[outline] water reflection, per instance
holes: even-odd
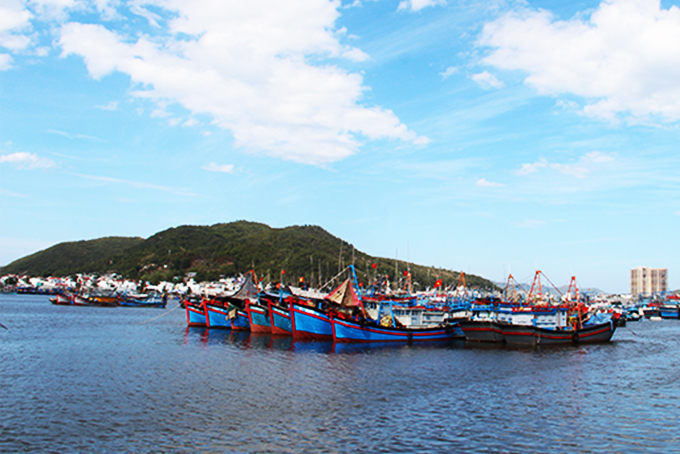
[[[264,333],[254,333],[250,332],[219,329],[210,329],[202,327],[186,327],[184,334],[184,344],[230,344],[242,349],[254,349],[305,352],[310,352],[328,354],[351,354],[364,353],[379,350],[388,350],[428,348],[463,348],[467,346],[464,340],[421,342],[412,343],[404,342],[369,342],[335,343],[331,341],[323,341],[295,340],[290,336],[273,335]],[[486,346],[482,348],[499,348],[494,345]]]

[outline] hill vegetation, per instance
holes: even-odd
[[[44,250],[17,260],[2,268],[2,273],[28,274],[34,276],[66,276],[87,271],[101,270],[101,266],[96,268],[92,265],[99,262],[109,262],[112,257],[122,254],[131,248],[144,242],[143,238],[115,237],[107,237],[93,240],[61,243]]]
[[[437,279],[442,279],[444,285],[456,284],[460,273],[443,269],[411,264],[396,260],[369,256],[317,226],[294,226],[277,229],[263,224],[243,221],[207,226],[181,226],[160,232],[145,240],[138,238],[103,238],[98,240],[63,243],[16,261],[2,268],[2,273],[17,273],[63,276],[86,272],[104,273],[113,272],[129,278],[147,280],[151,282],[181,280],[189,273],[196,273],[196,281],[215,280],[223,276],[234,276],[252,269],[269,281],[279,282],[285,269],[284,282],[297,282],[301,276],[313,287],[326,282],[347,266],[354,263],[359,281],[368,282],[378,274],[385,275],[394,283],[396,275],[403,280],[403,273],[408,267],[416,290],[432,287]],[[480,277],[470,275],[465,277],[469,287],[496,288],[493,283]]]

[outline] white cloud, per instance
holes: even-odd
[[[440,73],[439,73],[443,80],[444,80],[455,74],[459,71],[457,67],[448,67],[446,70]]]
[[[446,0],[402,0],[398,6],[398,10],[409,10],[415,12],[427,7],[441,5],[446,5]]]
[[[107,104],[108,105],[100,106],[94,106],[97,108],[108,111],[113,111],[118,109],[118,104],[120,104],[116,101],[112,101]]]
[[[192,117],[191,117],[182,124],[183,127],[190,127],[195,126],[200,124],[200,122],[194,118]]]
[[[483,187],[493,188],[494,187],[504,187],[505,185],[501,183],[487,181],[487,180],[483,178],[478,180],[475,183],[476,186]]]
[[[0,163],[5,163],[10,164],[20,169],[27,169],[31,170],[36,169],[45,169],[55,167],[56,163],[49,158],[39,157],[37,154],[25,152],[17,152],[0,156]]]
[[[579,158],[577,162],[573,163],[549,163],[544,157],[534,163],[528,163],[522,164],[521,168],[515,172],[519,175],[528,175],[536,172],[542,169],[553,169],[564,175],[571,176],[580,179],[585,179],[590,173],[603,168],[603,164],[609,163],[615,160],[614,155],[603,153],[598,151],[594,151],[585,154]]]
[[[13,59],[12,58],[9,54],[0,54],[0,71],[3,71],[11,68],[12,66]]]
[[[342,44],[333,31],[340,3],[323,0],[284,2],[276,0],[210,2],[209,0],[148,2],[174,15],[158,36],[118,34],[100,25],[73,22],[63,25],[59,42],[64,56],[74,54],[83,57],[91,76],[97,79],[116,71],[127,74],[145,89],[133,92],[134,96],[151,100],[160,105],[153,115],[162,115],[167,104],[178,103],[193,114],[208,114],[216,126],[231,130],[238,146],[299,162],[322,165],[344,158],[356,152],[363,140],[396,139],[418,143],[428,141],[403,125],[392,111],[380,107],[362,105],[364,87],[362,75],[322,62],[327,57],[361,60],[367,56],[358,49]]]
[[[13,51],[24,49],[30,43],[30,39],[20,32],[30,30],[30,24],[29,20],[33,17],[29,10],[24,8],[23,2],[16,0],[3,0],[0,4],[0,47]]]
[[[680,121],[680,9],[675,6],[662,10],[659,0],[606,0],[587,19],[577,18],[566,21],[555,20],[548,11],[521,10],[509,13],[497,20],[486,25],[479,44],[495,48],[482,62],[505,70],[521,70],[528,74],[524,82],[535,88],[539,94],[558,96],[564,94],[577,95],[585,99],[584,113],[608,119],[628,116],[638,120],[657,119],[664,121]]]
[[[211,163],[202,167],[203,170],[214,172],[233,173],[234,168],[234,164],[217,164],[213,162],[211,162]]]
[[[494,88],[499,89],[504,87],[503,82],[499,81],[495,76],[487,71],[477,74],[472,75],[471,79],[477,83],[481,88],[486,89],[490,89]]]
[[[540,160],[534,163],[528,163],[522,164],[521,168],[516,172],[519,175],[528,175],[534,173],[540,169],[544,168],[548,166],[548,162],[542,157]]]

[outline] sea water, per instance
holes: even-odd
[[[45,296],[0,295],[0,303],[0,353],[0,453],[217,453],[376,452],[589,453],[680,452],[680,325],[679,321],[639,322],[618,329],[611,343],[553,348],[513,348],[460,342],[426,345],[335,345],[329,342],[294,342],[289,338],[186,327],[186,313],[172,300],[166,309],[54,306]]]

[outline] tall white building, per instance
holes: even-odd
[[[667,291],[667,269],[655,269],[647,267],[638,267],[631,270],[631,293],[634,297],[640,294],[649,294]]]

